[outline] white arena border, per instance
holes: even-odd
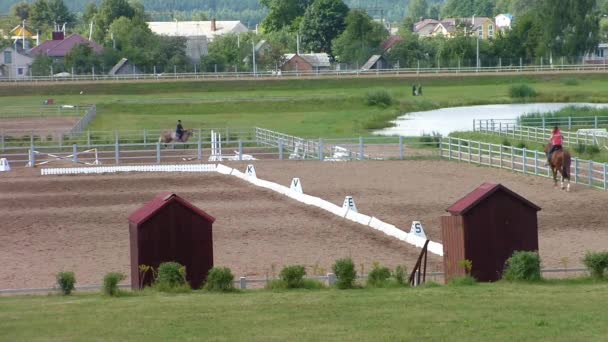
[[[418,236],[406,232],[391,224],[382,221],[375,217],[348,210],[320,198],[294,191],[288,187],[252,176],[221,164],[176,164],[172,165],[132,165],[65,168],[49,168],[41,169],[41,175],[65,175],[88,174],[100,174],[124,172],[217,172],[221,174],[234,176],[256,186],[271,190],[305,204],[319,208],[346,219],[382,232],[387,235],[420,248],[424,246],[426,240]],[[436,242],[430,241],[428,245],[428,251],[439,256],[443,256],[443,245]]]

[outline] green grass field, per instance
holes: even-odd
[[[0,341],[73,340],[160,340],[232,341],[236,340],[259,341],[360,341],[430,340],[479,341],[601,341],[608,335],[606,320],[606,298],[608,283],[576,280],[530,284],[482,284],[465,287],[443,286],[411,289],[407,288],[350,290],[303,290],[276,292],[266,291],[251,291],[229,294],[213,294],[197,292],[191,294],[169,295],[146,291],[142,294],[113,298],[104,297],[98,294],[82,294],[68,297],[56,296],[21,296],[0,298]]]
[[[508,95],[509,86],[528,82],[540,93],[534,102],[608,102],[608,81],[601,75],[579,75],[576,85],[568,85],[572,75],[550,75],[546,76],[467,76],[463,77],[377,78],[235,81],[103,83],[97,84],[61,84],[31,86],[25,85],[0,87],[0,103],[9,106],[38,105],[46,98],[54,98],[58,104],[98,104],[98,118],[90,125],[90,130],[114,130],[163,129],[172,128],[179,118],[189,127],[248,127],[259,126],[301,136],[330,138],[366,136],[371,135],[371,129],[385,127],[397,116],[406,112],[453,106],[515,102]],[[394,96],[396,104],[387,108],[371,107],[364,104],[366,92],[384,88]],[[424,97],[411,97],[411,83],[423,84]]]

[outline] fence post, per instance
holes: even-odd
[[[523,157],[522,162],[523,166],[522,164],[523,173],[526,174],[527,164],[527,160],[526,156],[527,152],[525,147],[523,148],[522,149],[522,153]]]
[[[243,155],[243,147],[242,142],[239,138],[238,143],[238,151],[239,161],[240,161],[244,160],[242,159]]]
[[[91,137],[90,130],[87,130],[87,148],[90,148],[91,141]]]
[[[478,159],[479,165],[480,165],[484,164],[482,162],[482,147],[481,142],[478,142]]]
[[[119,164],[120,156],[119,147],[118,136],[116,136],[115,147],[115,163],[118,164]]]
[[[458,138],[458,161],[461,161],[461,144],[462,142],[460,138]]]
[[[159,142],[157,142],[156,151],[157,163],[160,164],[161,162],[161,143]]]
[[[364,160],[364,146],[363,137],[360,136],[359,139],[359,160]]]
[[[147,129],[144,128],[143,131],[143,143],[146,144],[147,144]]]
[[[333,286],[336,282],[336,278],[335,274],[331,273],[329,273],[328,272],[327,277],[328,286]]]
[[[546,121],[544,116],[540,119],[542,119],[542,128],[545,129],[546,127]]]
[[[0,147],[3,152],[4,152],[5,147],[4,140],[4,131],[0,131]]]
[[[324,146],[323,139],[320,138],[319,140],[318,147],[318,157],[320,161],[323,161],[324,159]]]
[[[404,145],[403,140],[403,136],[399,136],[399,141],[400,155],[400,159],[403,160],[405,156]]]
[[[575,184],[579,183],[578,182],[578,158],[574,157],[574,172]]]
[[[595,116],[594,119],[594,128],[597,129],[598,127],[598,116]]]
[[[199,134],[198,138],[197,147],[197,160],[202,160],[202,138],[200,134]]]
[[[568,118],[568,130],[571,130],[572,122],[572,118],[570,115]]]
[[[278,143],[279,145],[279,160],[283,160],[283,140],[281,139],[280,138]]]
[[[30,162],[29,166],[31,167],[35,167],[36,158],[35,155],[35,148],[33,144],[30,147],[30,151],[29,158]]]
[[[61,150],[63,146],[63,134],[61,131],[59,134],[59,146]]]
[[[499,122],[499,136],[501,136],[502,132],[502,122]]]
[[[230,141],[230,138],[229,129],[230,128],[226,127],[225,131],[226,137],[225,135],[226,143],[227,145]]]
[[[605,191],[608,187],[608,170],[607,163],[604,163],[603,166],[603,188]]]
[[[503,167],[503,146],[501,145],[499,145],[499,168],[502,169]]]
[[[239,285],[240,289],[246,289],[247,287],[247,281],[246,277],[240,277],[239,280]]]
[[[476,124],[476,119],[473,119],[473,132],[477,131],[476,130],[476,125],[475,122]]]
[[[536,149],[534,152],[534,175],[538,175],[538,152]]]
[[[588,184],[591,188],[593,184],[593,176],[594,172],[593,165],[593,161],[591,160],[589,160],[588,167],[589,167],[588,172]]]
[[[452,137],[448,136],[448,160],[451,160],[452,152],[452,147],[451,138]]]
[[[77,146],[76,144],[73,144],[72,148],[73,156],[73,162],[74,164],[78,163]]]

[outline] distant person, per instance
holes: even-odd
[[[176,139],[180,142],[184,131],[181,121],[182,120],[178,120],[176,130]]]
[[[422,87],[419,83],[418,87],[418,91],[417,92],[419,96],[422,96],[423,92],[422,94]]]
[[[416,86],[414,83],[412,86],[412,96],[417,96],[417,91]]]
[[[554,152],[562,149],[563,139],[563,137],[560,130],[558,126],[556,125],[553,130],[551,136],[550,140],[551,148],[547,156],[547,166],[551,165],[551,159]]]

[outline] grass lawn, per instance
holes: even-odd
[[[508,95],[509,86],[528,82],[540,93],[534,102],[608,102],[608,82],[603,75],[550,75],[546,76],[486,76],[402,78],[398,77],[337,79],[210,81],[188,82],[138,82],[86,84],[20,85],[0,86],[0,104],[7,106],[39,105],[45,98],[54,98],[57,104],[98,104],[98,118],[90,125],[90,130],[112,130],[167,129],[173,127],[177,119],[181,119],[187,127],[246,127],[261,126],[300,136],[329,138],[369,136],[373,130],[388,126],[391,120],[404,113],[441,107],[514,102]],[[371,90],[385,89],[392,94],[397,103],[387,108],[371,107],[364,104],[365,95]],[[411,83],[423,84],[424,97],[411,97]],[[577,81],[576,86],[569,82],[574,76]]]
[[[118,298],[107,298],[97,294],[82,294],[68,297],[56,296],[21,296],[0,298],[0,340],[10,341],[25,340],[163,340],[230,341],[234,340],[261,341],[325,340],[344,341],[358,340],[375,341],[411,340],[506,341],[573,341],[602,340],[608,336],[608,327],[606,315],[606,298],[608,283],[585,280],[574,280],[529,284],[484,284],[466,287],[443,286],[411,289],[406,288],[347,290],[303,290],[284,292],[257,291],[229,294],[213,294],[197,292],[191,294],[169,295],[146,291],[139,295],[129,295]]]

